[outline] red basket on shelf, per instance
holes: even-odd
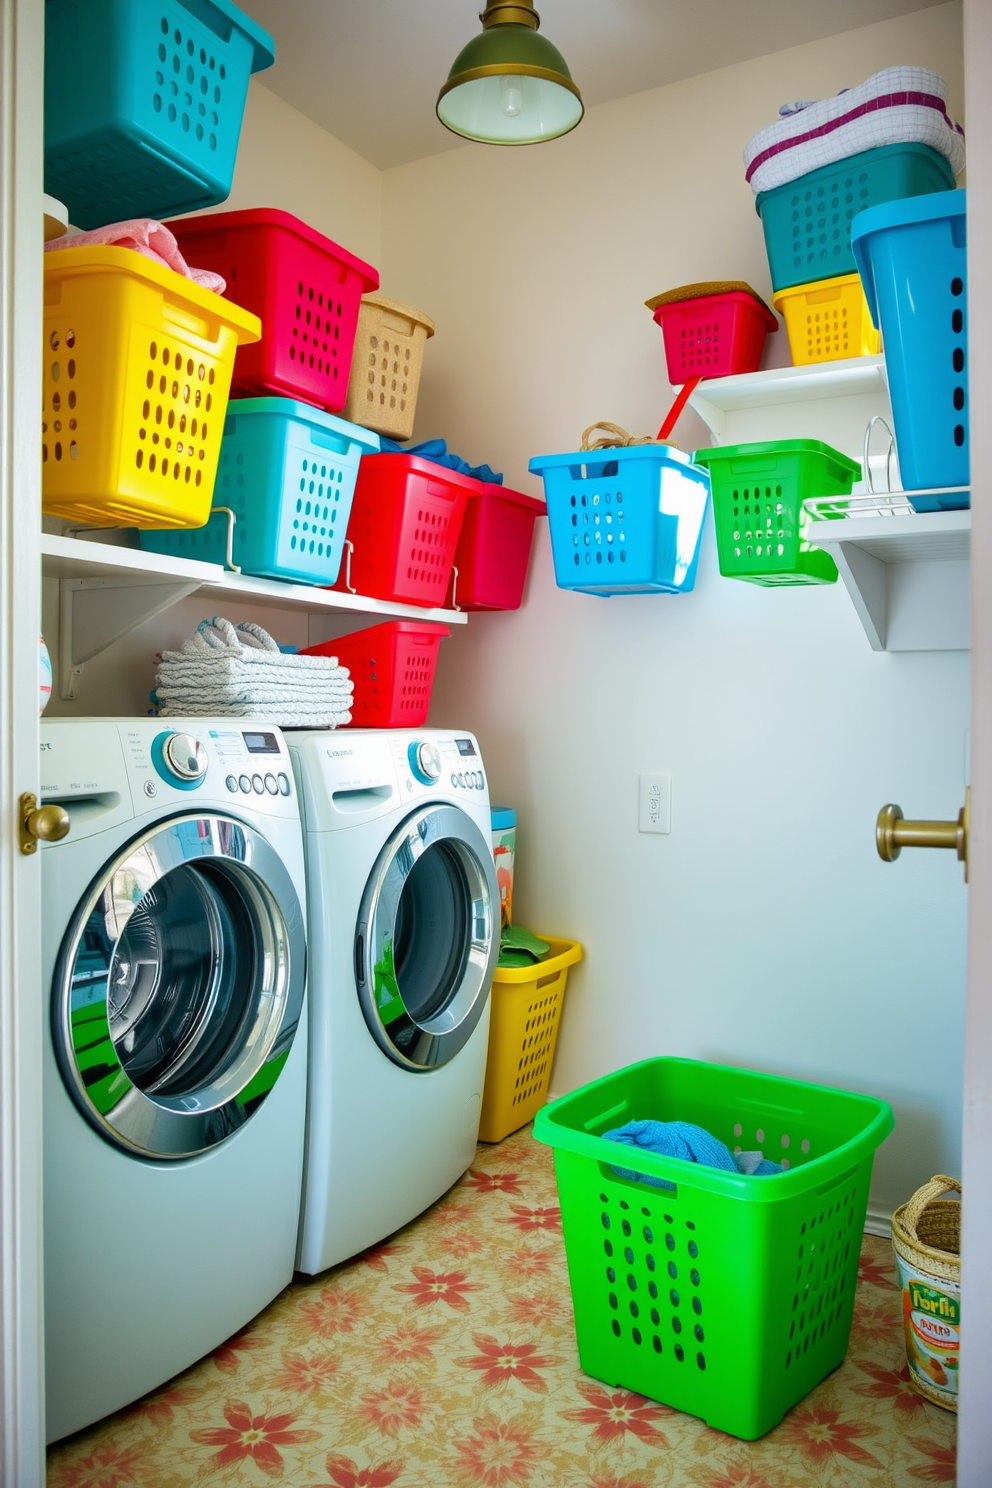
[[[448,627],[440,623],[412,621],[394,621],[377,625],[304,650],[301,654],[337,656],[340,664],[350,671],[354,687],[351,727],[396,728],[421,726],[426,722],[441,639],[450,634]]]
[[[343,574],[333,588],[376,598],[429,606],[444,605],[468,497],[478,491],[480,482],[414,455],[387,453],[362,458],[349,520]]]
[[[274,392],[339,414],[346,402],[361,296],[379,287],[377,271],[290,214],[274,209],[253,209],[179,220],[169,224],[188,263],[220,273],[227,282],[226,296],[262,319],[262,340],[236,357],[232,393],[235,397]]]
[[[451,603],[465,610],[509,610],[519,608],[525,583],[536,518],[548,509],[543,501],[497,484],[478,483],[478,492],[467,504],[454,561],[455,570],[450,597]]]
[[[707,294],[691,294],[699,286],[685,286],[684,291],[676,290],[646,302],[663,332],[669,381],[677,387],[691,378],[712,378],[757,371],[760,364],[766,336],[778,329],[778,320],[763,301],[747,288],[734,288]]]

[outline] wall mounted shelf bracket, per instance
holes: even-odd
[[[60,638],[59,695],[64,700],[74,699],[80,686],[83,666],[116,641],[148,620],[153,619],[198,589],[200,581],[135,583],[125,586],[113,578],[60,578]]]

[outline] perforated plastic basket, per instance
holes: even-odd
[[[861,472],[858,464],[830,446],[815,440],[787,440],[711,448],[697,451],[693,458],[711,472],[719,566],[722,575],[766,586],[835,583],[838,573],[833,559],[825,552],[810,545],[807,536],[809,519],[802,503],[813,496],[847,495]]]
[[[859,275],[855,273],[789,288],[778,292],[774,298],[775,307],[784,316],[794,366],[877,354],[880,348],[880,337],[872,322]]]
[[[894,1126],[892,1113],[885,1101],[798,1081],[681,1058],[645,1060],[586,1086],[537,1112],[533,1135],[553,1147],[581,1367],[587,1374],[697,1416],[713,1428],[747,1440],[761,1437],[841,1361],[847,1351],[874,1152]],[[697,1123],[733,1149],[759,1149],[788,1170],[769,1177],[747,1177],[605,1141],[603,1132],[643,1119]],[[613,1166],[667,1182],[667,1189],[616,1175]]]
[[[444,605],[467,500],[478,491],[479,482],[416,456],[400,453],[386,453],[362,458],[347,536],[352,547],[343,576],[335,587],[373,597],[430,606]]]
[[[497,968],[493,978],[488,1056],[479,1134],[481,1140],[496,1143],[531,1120],[547,1098],[569,967],[581,960],[583,951],[579,943],[547,937],[551,948],[544,960],[523,968]]]
[[[44,510],[51,515],[102,526],[201,526],[209,516],[236,346],[258,338],[260,327],[254,316],[170,270],[128,249],[94,247],[59,250],[45,255],[44,360],[42,445]]]
[[[966,194],[965,190],[877,206],[858,216],[852,230],[854,250],[873,317],[882,330],[902,485],[907,491],[968,485],[970,478],[970,445],[969,441]],[[968,506],[968,494],[944,497],[924,497],[912,501],[918,511]]]
[[[687,300],[657,305],[652,317],[663,330],[669,381],[678,386],[692,377],[713,378],[756,371],[759,367],[766,337],[779,329],[772,313],[750,293],[734,290]]]
[[[693,589],[710,482],[708,472],[682,452],[662,444],[534,457],[528,467],[544,478],[557,586],[603,596],[628,593],[684,593]]]
[[[336,655],[340,664],[350,671],[354,687],[351,727],[378,728],[401,728],[418,727],[426,723],[441,640],[450,634],[448,627],[439,623],[415,621],[393,621],[374,626],[304,650],[303,655]]]
[[[434,333],[434,322],[417,310],[380,295],[364,295],[360,307],[345,416],[397,441],[405,441],[412,437],[426,342]]]
[[[263,339],[236,359],[232,389],[243,397],[272,392],[309,403],[337,414],[346,403],[361,294],[379,286],[376,270],[290,214],[273,209],[253,209],[194,218],[170,224],[188,263],[220,273],[227,282],[226,294],[262,318]]]
[[[377,449],[377,435],[303,404],[279,397],[231,401],[225,423],[214,503],[234,511],[233,560],[246,573],[327,586],[337,579],[361,454]],[[214,562],[225,562],[229,518],[221,512],[199,529],[173,532],[145,531],[140,540],[147,550]]]
[[[546,514],[546,503],[498,484],[479,483],[478,493],[467,504],[455,557],[451,599],[465,610],[516,610],[521,604],[537,516]]]
[[[954,189],[955,180],[951,167],[945,156],[923,144],[905,143],[878,147],[814,171],[757,196],[756,208],[761,218],[774,290],[857,271],[851,247],[851,223],[858,212],[880,203]]]
[[[214,205],[229,196],[250,74],[273,65],[275,47],[267,33],[229,0],[61,0],[45,0],[45,189],[68,206],[71,221],[84,230],[137,216],[165,217]]]

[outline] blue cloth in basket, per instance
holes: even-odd
[[[732,1153],[726,1145],[699,1126],[684,1121],[666,1122],[645,1120],[631,1122],[622,1127],[603,1133],[605,1139],[638,1149],[705,1165],[720,1170],[754,1176],[767,1176],[782,1172],[781,1166],[763,1158],[760,1152]],[[673,1189],[677,1186],[670,1181],[614,1166],[613,1170],[618,1176],[638,1181],[657,1188]]]
[[[474,468],[463,458],[448,450],[445,439],[433,439],[414,446],[405,446],[385,437],[381,437],[381,453],[404,453],[416,456],[490,484],[503,484],[503,474],[494,472],[486,463]]]

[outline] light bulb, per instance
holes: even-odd
[[[522,112],[524,107],[523,92],[523,77],[515,75],[502,75],[500,79],[500,105],[503,115],[508,118],[514,118]]]

